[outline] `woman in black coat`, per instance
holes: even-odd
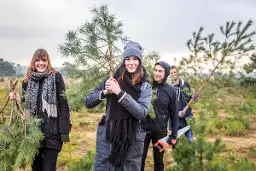
[[[32,167],[33,171],[56,171],[56,166],[58,154],[62,147],[63,142],[69,142],[70,122],[70,116],[68,103],[65,94],[65,85],[62,77],[60,73],[55,69],[51,65],[49,56],[46,50],[42,49],[37,49],[32,58],[31,62],[24,79],[22,83],[22,96],[21,101],[24,105],[25,109],[24,115],[29,116],[35,116],[41,120],[40,127],[44,135],[44,139],[41,143],[39,150],[39,154],[35,158]],[[10,98],[12,99],[16,98],[14,93],[10,93]]]

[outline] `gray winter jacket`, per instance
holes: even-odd
[[[127,157],[124,162],[123,166],[120,168],[116,168],[109,162],[108,158],[111,152],[111,144],[107,141],[105,136],[106,134],[106,125],[98,125],[97,131],[96,144],[96,155],[94,165],[94,171],[140,171],[141,167],[141,161],[143,153],[144,141],[146,134],[139,126],[136,132],[136,137],[133,143],[129,148]],[[152,89],[149,83],[146,82],[141,85],[141,92],[140,96],[136,102],[129,94],[126,94],[120,102],[126,110],[127,109],[130,113],[130,114],[140,121],[144,119],[148,113],[151,101],[152,95]],[[85,104],[87,108],[92,108],[98,105],[102,100],[102,92],[105,88],[105,84],[106,80],[105,80],[90,94],[85,98]],[[109,119],[109,102],[106,108],[106,120]]]

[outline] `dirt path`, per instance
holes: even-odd
[[[252,147],[256,148],[256,117],[250,117],[250,128],[247,130],[245,135],[233,136],[221,136],[221,138],[226,144],[228,148],[227,152],[232,152],[232,151],[242,155],[248,154],[248,156],[249,160],[254,161],[256,162],[256,157],[251,154],[250,151],[250,147]],[[212,141],[216,138],[214,137],[210,138],[208,139]]]

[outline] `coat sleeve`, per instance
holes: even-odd
[[[59,132],[61,135],[62,142],[69,141],[68,134],[69,136],[70,128],[70,114],[69,107],[66,95],[66,91],[64,81],[60,73],[56,73],[56,83],[57,99],[58,103],[59,121]]]
[[[171,101],[169,107],[170,115],[170,119],[168,120],[172,123],[170,123],[172,132],[171,137],[172,135],[172,138],[176,139],[177,135],[178,128],[179,124],[178,109],[179,111],[178,106],[178,104],[176,92],[177,91],[173,90],[170,95],[171,97]]]
[[[185,87],[187,88],[187,92],[184,93],[184,97],[187,103],[192,99],[192,95],[190,94],[191,92],[190,84],[187,82],[185,82]],[[185,114],[185,118],[191,117],[193,114],[192,115],[192,111],[191,107],[189,107]]]
[[[85,102],[84,102],[86,107],[89,108],[93,108],[95,107],[102,102],[102,100],[106,99],[107,96],[104,96],[103,91],[105,88],[105,82],[106,82],[108,78],[105,79],[105,80],[98,85],[99,86],[95,88],[93,92],[90,93],[90,94],[86,96]]]
[[[139,120],[143,120],[146,116],[149,110],[150,105],[152,97],[152,89],[149,83],[145,82],[147,83],[143,83],[141,90],[142,90],[140,96],[136,102],[130,95],[125,93],[123,97],[119,100],[120,104],[132,114],[135,118]]]
[[[190,95],[191,91],[190,84],[187,82],[186,81],[184,87],[188,88],[186,89],[188,90],[184,92],[184,95],[187,103],[192,99],[192,95]]]

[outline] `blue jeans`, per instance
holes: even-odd
[[[185,135],[190,143],[193,141],[193,134],[191,129],[189,129],[186,133],[185,131]]]

